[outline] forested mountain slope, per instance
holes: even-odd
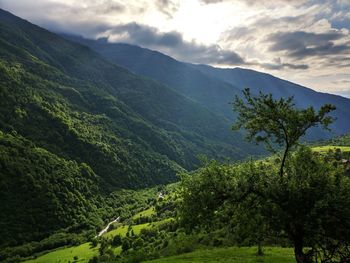
[[[271,93],[276,97],[285,97],[294,96],[297,106],[305,108],[311,105],[317,108],[324,104],[330,103],[336,106],[337,110],[333,113],[337,120],[332,126],[335,134],[344,134],[349,133],[350,129],[350,103],[350,99],[332,94],[317,92],[311,89],[302,86],[273,76],[269,74],[259,72],[252,70],[240,68],[227,69],[223,69],[202,65],[191,65],[195,68],[206,74],[231,84],[242,89],[248,87],[256,92],[261,91],[264,93]]]
[[[285,97],[294,96],[297,106],[304,107],[313,106],[317,108],[326,103],[334,104],[337,108],[334,114],[337,120],[332,126],[333,133],[322,132],[321,130],[315,130],[309,134],[308,139],[328,138],[335,135],[345,134],[350,132],[350,100],[340,96],[317,92],[308,88],[280,79],[270,75],[251,70],[239,68],[227,69],[217,68],[205,65],[197,65],[180,62],[159,52],[153,51],[132,45],[116,43],[108,43],[106,39],[92,40],[85,39],[77,36],[64,36],[67,38],[87,45],[102,55],[110,61],[126,67],[136,73],[150,77],[165,83],[172,87],[181,93],[193,99],[212,110],[229,118],[233,118],[231,106],[229,104],[232,100],[233,94],[241,94],[241,90],[248,87],[255,93],[261,91],[265,93],[271,93],[276,97]]]
[[[37,240],[61,228],[82,229],[88,224],[96,225],[100,215],[96,212],[103,203],[98,199],[119,188],[137,188],[175,181],[177,172],[195,168],[198,163],[197,155],[205,154],[212,158],[225,158],[240,159],[257,152],[255,147],[244,142],[240,134],[231,132],[227,121],[198,103],[155,81],[134,74],[105,60],[87,47],[68,41],[57,35],[19,18],[0,9],[0,194],[0,234],[2,238],[0,245],[15,244],[30,240]],[[44,227],[45,222],[54,222],[50,228]]]
[[[231,102],[234,96],[240,94],[240,90],[232,85],[206,75],[199,70],[191,67],[191,66],[176,60],[159,52],[146,49],[133,45],[117,43],[108,43],[106,39],[92,40],[82,38],[77,36],[63,35],[66,38],[88,46],[103,56],[111,62],[122,66],[136,73],[152,78],[168,85],[185,96],[194,100],[218,114],[225,116],[230,123],[233,119],[232,108],[229,103]]]
[[[6,131],[14,130],[51,151],[68,158],[72,158],[89,163],[91,152],[95,150],[100,153],[93,156],[94,161],[101,154],[108,156],[111,151],[119,152],[112,161],[128,161],[130,166],[124,169],[134,169],[142,163],[131,165],[138,160],[146,165],[151,162],[145,160],[148,154],[152,155],[153,162],[174,171],[177,165],[191,169],[195,163],[196,155],[200,153],[216,157],[230,156],[234,158],[242,158],[248,153],[253,153],[254,149],[241,142],[241,136],[237,133],[233,135],[224,119],[219,117],[197,103],[184,97],[167,87],[154,81],[137,76],[124,69],[108,63],[95,53],[83,46],[65,40],[58,36],[2,11],[1,16],[1,52],[2,88],[1,128]],[[161,182],[165,173],[154,174],[154,166],[152,166],[152,178],[138,180],[143,183]],[[134,170],[131,174],[137,177],[148,173],[142,166],[142,173]],[[135,185],[131,178],[126,178],[125,185]],[[88,150],[86,154],[80,151],[79,147],[84,150],[85,145]],[[146,156],[134,156],[138,151]]]

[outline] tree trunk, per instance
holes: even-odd
[[[286,147],[287,148],[285,148],[282,160],[280,168],[280,172],[279,172],[281,180],[283,178],[284,168],[286,160],[289,150],[289,145],[287,142]]]
[[[299,240],[294,242],[294,250],[295,258],[297,263],[307,263],[307,259],[305,254],[303,252],[303,242]]]
[[[259,256],[263,256],[264,255],[263,252],[261,242],[259,239],[258,244],[258,248],[257,255]]]

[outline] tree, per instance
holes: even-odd
[[[265,189],[260,189],[263,193],[261,197],[261,202],[265,207],[265,213],[270,215],[267,219],[271,229],[273,229],[278,232],[284,232],[294,245],[294,251],[297,263],[301,263],[317,261],[317,257],[321,257],[322,262],[346,262],[339,259],[339,253],[343,253],[350,240],[350,178],[345,175],[344,170],[340,167],[335,166],[332,162],[326,162],[324,158],[312,152],[310,148],[304,147],[301,147],[288,158],[285,169],[286,170],[284,182],[276,181],[273,174],[266,178],[261,178],[265,182]],[[333,244],[332,253],[328,245],[330,241]],[[330,254],[334,254],[326,261],[325,256]],[[304,247],[312,248],[307,252],[304,251]]]
[[[98,239],[97,238],[93,238],[91,241],[91,246],[93,247],[97,247],[98,243]]]
[[[103,238],[102,238],[100,242],[100,246],[99,251],[100,256],[104,255],[109,247],[110,245],[107,239]]]
[[[112,243],[113,246],[120,246],[122,244],[122,240],[121,235],[117,234],[119,235],[114,236]]]
[[[333,262],[344,263],[344,258],[350,258],[350,178],[344,174],[344,168],[324,159],[328,156],[323,156],[313,152],[309,148],[300,146],[287,160],[285,170],[285,180],[276,180],[279,172],[279,165],[272,162],[264,161],[251,162],[231,165],[227,164],[221,165],[215,162],[211,163],[189,175],[182,175],[181,186],[181,203],[179,209],[179,215],[183,225],[190,230],[201,229],[213,230],[232,226],[233,235],[239,242],[241,235],[243,239],[248,237],[257,244],[263,241],[264,237],[269,238],[288,239],[294,247],[295,258],[298,263],[314,262],[318,258],[328,263]]]
[[[180,193],[181,197],[178,212],[180,223],[184,226],[187,231],[200,230],[204,229],[208,231],[225,228],[227,233],[234,233],[232,243],[241,243],[242,240],[248,239],[258,245],[258,255],[262,254],[261,244],[267,231],[264,216],[261,210],[261,206],[257,201],[258,196],[255,192],[260,182],[259,178],[263,176],[267,176],[267,172],[272,170],[253,162],[248,162],[240,164],[220,164],[215,161],[211,161],[198,170],[190,174],[182,174],[181,178]]]
[[[128,238],[124,238],[122,241],[122,251],[127,251],[130,247],[130,243]]]
[[[243,93],[245,101],[236,95],[233,104],[234,110],[238,113],[238,117],[232,129],[239,129],[244,128],[247,133],[246,137],[249,141],[264,142],[268,149],[274,152],[273,145],[274,144],[284,147],[283,154],[279,174],[282,179],[284,167],[289,152],[297,145],[300,138],[312,127],[320,126],[325,129],[329,129],[329,125],[335,120],[330,116],[326,115],[337,108],[330,104],[326,104],[321,107],[317,113],[315,111],[313,107],[302,109],[296,108],[292,96],[286,99],[282,98],[275,100],[271,94],[264,94],[260,92],[258,97],[252,96],[249,89],[245,89]]]
[[[258,97],[252,97],[249,90],[245,90],[244,95],[246,102],[236,96],[234,107],[239,113],[235,128],[246,128],[248,140],[266,143],[269,149],[273,150],[273,145],[283,146],[283,156],[278,164],[268,161],[249,162],[239,165],[219,165],[212,163],[198,170],[194,174],[182,176],[181,192],[182,198],[179,214],[184,223],[190,226],[221,227],[232,217],[240,229],[246,229],[248,233],[260,242],[263,235],[267,236],[273,233],[282,238],[288,238],[294,247],[295,260],[299,263],[317,262],[320,258],[324,263],[335,262],[342,263],[347,262],[350,257],[350,178],[345,175],[343,167],[338,166],[335,162],[328,162],[329,155],[324,157],[299,144],[299,139],[312,127],[321,126],[327,129],[334,119],[326,115],[336,108],[331,105],[323,105],[317,113],[312,107],[305,109],[297,109],[293,102],[293,98],[274,100],[271,94],[265,95],[261,93]],[[264,225],[263,229],[253,225],[258,223]]]

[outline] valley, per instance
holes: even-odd
[[[149,191],[147,199],[149,203],[145,205],[148,208],[135,213],[131,213],[129,218],[117,218],[108,223],[107,227],[100,231],[99,234],[90,241],[76,246],[71,246],[60,248],[50,251],[43,252],[34,255],[34,259],[28,259],[24,262],[32,263],[36,262],[40,263],[71,262],[95,262],[101,254],[101,245],[105,242],[109,243],[107,252],[110,256],[117,257],[123,253],[130,256],[129,249],[137,251],[141,248],[134,248],[133,242],[136,242],[141,239],[148,243],[147,235],[153,232],[156,242],[151,242],[150,252],[153,248],[159,249],[160,255],[150,253],[150,258],[162,256],[158,259],[141,262],[230,262],[294,262],[294,257],[292,248],[286,247],[279,247],[278,244],[271,244],[263,246],[264,256],[257,255],[257,247],[239,247],[231,245],[222,247],[201,241],[194,234],[193,240],[189,241],[185,239],[181,241],[181,245],[178,248],[176,243],[171,244],[171,237],[174,230],[178,233],[182,233],[175,220],[176,210],[173,204],[177,202],[177,198],[180,185],[176,183],[161,189],[165,194],[154,194],[159,188]],[[311,149],[320,154],[325,155],[339,152],[343,158],[350,158],[350,150],[349,146],[324,145],[326,146],[315,146]],[[158,242],[163,241],[164,233],[171,234],[166,239],[169,244],[165,246],[156,247]],[[276,157],[270,157],[258,161],[273,163]],[[124,247],[123,239],[131,241],[130,248]],[[221,237],[221,242],[229,242],[225,237]],[[114,245],[116,237],[120,237],[120,241]],[[344,144],[350,145],[349,141],[346,143],[340,137],[338,141],[342,140]],[[143,253],[138,258],[148,258]],[[155,195],[150,196],[151,192]]]

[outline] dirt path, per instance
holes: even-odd
[[[119,222],[120,218],[121,217],[117,217],[116,219],[108,223],[108,224],[104,229],[100,231],[96,237],[100,237],[101,236],[108,231],[108,227],[109,228],[111,224]]]

